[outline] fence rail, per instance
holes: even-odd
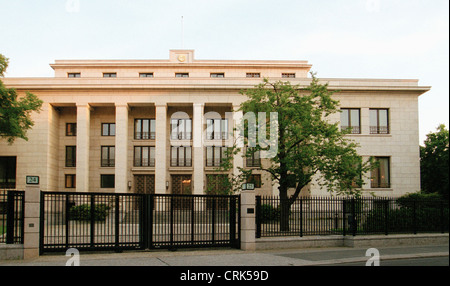
[[[24,199],[25,193],[24,191],[8,190],[0,190],[0,243],[13,244],[24,244],[24,219],[25,203]]]
[[[384,197],[380,198],[367,197],[359,198],[344,198],[312,197],[298,198],[293,204],[289,206],[287,211],[282,211],[283,204],[288,205],[277,197],[264,197],[256,196],[256,237],[291,236],[336,235],[400,234],[426,232],[449,232],[449,202],[441,200],[416,200]]]

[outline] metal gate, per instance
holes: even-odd
[[[142,194],[81,193],[56,192],[41,192],[40,240],[40,253],[66,250],[70,248],[76,248],[80,250],[106,250],[149,249],[166,249],[196,247],[228,247],[239,248],[240,234],[240,196],[202,195],[176,195]]]

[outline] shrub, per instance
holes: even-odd
[[[277,220],[280,218],[280,209],[271,205],[267,204],[263,204],[261,207],[261,220],[263,223],[266,222],[270,221]]]
[[[88,204],[81,204],[83,205],[74,206],[70,208],[69,212],[69,216],[71,220],[87,221],[91,220],[91,206]],[[94,208],[94,220],[97,221],[105,221],[105,220],[108,215],[110,208],[108,205],[104,204],[97,204]]]

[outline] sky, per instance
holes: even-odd
[[[20,0],[0,0],[0,53],[10,58],[10,64],[5,77],[53,77],[53,71],[49,65],[58,59],[168,59],[170,49],[195,49],[195,59],[254,60],[306,60],[313,65],[312,69],[319,78],[349,78],[418,79],[421,86],[432,86],[431,91],[419,97],[419,121],[420,145],[430,132],[434,132],[439,124],[449,125],[449,0],[217,0]]]

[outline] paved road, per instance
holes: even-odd
[[[337,248],[305,249],[274,250],[247,252],[234,249],[195,250],[159,251],[112,253],[80,253],[80,266],[223,266],[227,267],[240,266],[244,267],[249,266],[305,266],[328,265],[347,263],[351,265],[355,263],[363,266],[372,256],[366,256],[367,249],[360,249],[341,247]],[[399,265],[410,263],[406,259],[438,257],[446,257],[448,261],[449,245],[431,245],[429,246],[378,247],[379,254],[382,262],[381,267],[388,261],[402,259],[398,261]],[[69,258],[64,253],[56,255],[45,255],[33,260],[23,261],[0,261],[0,266],[65,266]]]
[[[449,266],[449,256],[445,257],[436,257],[418,258],[402,259],[384,260],[380,261],[380,266],[445,266]],[[324,265],[327,266],[364,266],[366,262],[355,262],[353,263],[348,263],[336,264]]]

